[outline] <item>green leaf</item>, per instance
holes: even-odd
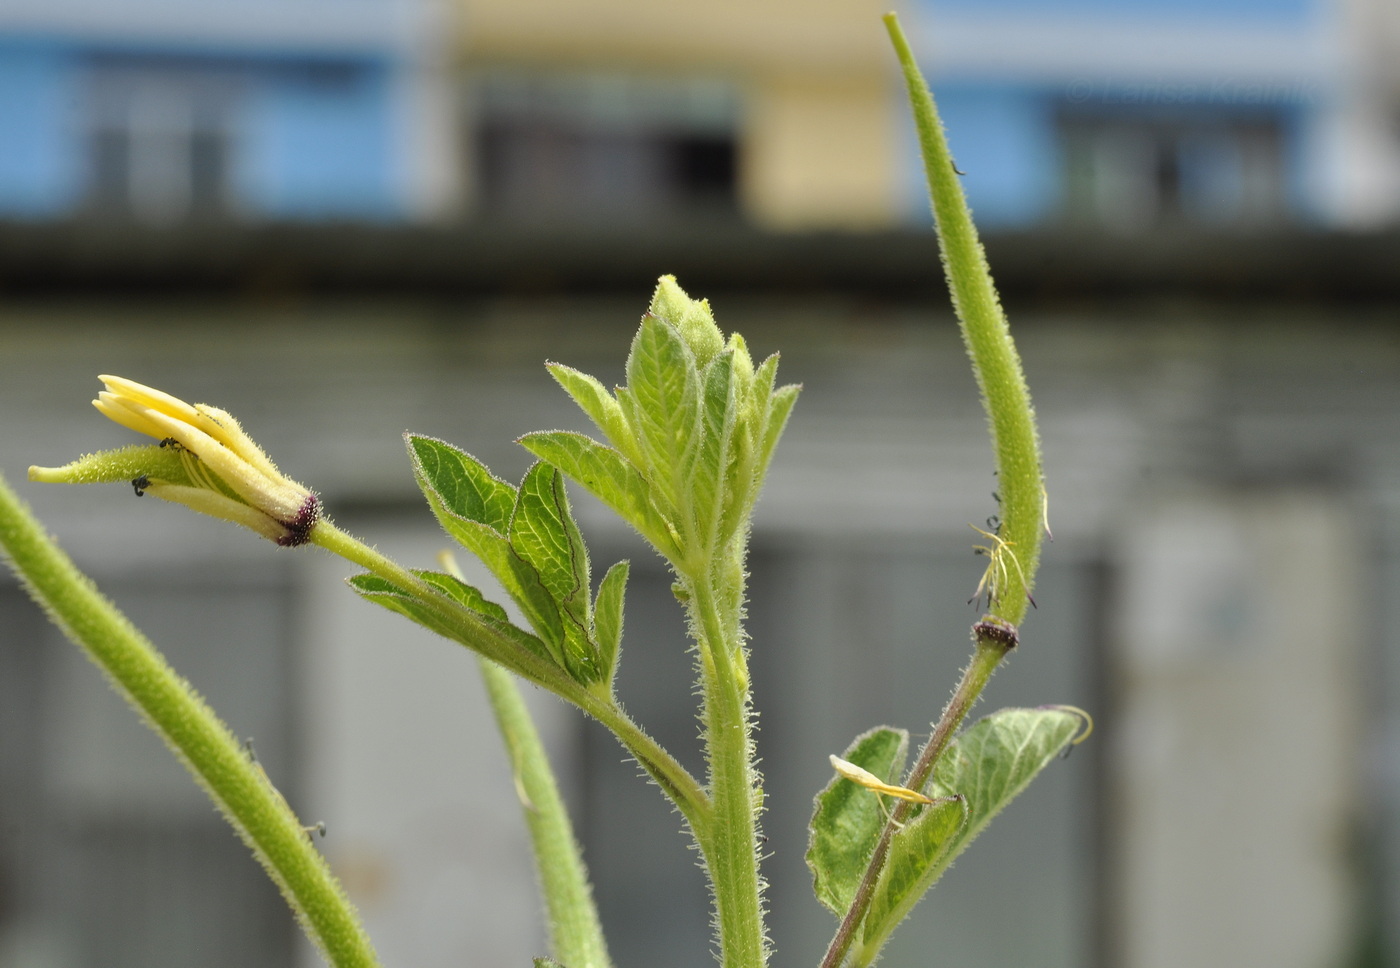
[[[752,509],[762,485],[766,464],[760,460],[767,424],[771,410],[778,358],[778,354],[772,354],[754,371],[735,371],[739,389],[746,389],[746,394],[735,401],[738,412],[728,451],[728,464],[724,473],[730,489],[724,505],[720,531],[722,540],[726,540],[739,529]],[[746,359],[748,348],[742,347]]]
[[[1065,707],[1007,708],[986,716],[961,734],[939,760],[935,770],[934,796],[963,795],[970,805],[968,825],[959,838],[960,851],[982,831],[995,815],[1028,786],[1032,779],[1069,745],[1085,726],[1085,714]]]
[[[560,385],[592,420],[613,447],[639,468],[645,465],[638,444],[620,404],[597,379],[590,375],[561,364],[549,363],[545,366]]]
[[[510,521],[509,540],[519,556],[533,565],[555,600],[562,603],[575,601],[587,589],[589,566],[586,550],[573,520],[559,469],[541,460],[530,467],[521,483],[514,515]]]
[[[580,682],[596,681],[602,674],[588,634],[591,628],[590,573],[587,551],[571,513],[561,472],[542,460],[528,469],[519,489],[515,512],[510,522],[509,541],[520,562],[536,575],[556,607],[563,634],[561,664]]]
[[[839,918],[846,915],[886,820],[886,815],[876,793],[838,775],[816,796],[814,813],[809,830],[809,846],[805,860],[814,877],[814,890],[818,900]],[[857,737],[840,757],[891,783],[901,773],[907,753],[908,733],[901,729],[878,727]]]
[[[961,852],[984,829],[994,816],[1027,787],[1033,778],[1073,741],[1084,725],[1083,714],[1063,708],[1007,708],[987,716],[959,735],[939,759],[929,795],[939,798],[958,795],[965,804],[966,822],[951,826],[953,821],[930,807],[896,835],[863,926],[862,945],[854,960],[856,964],[870,964],[893,930]]]
[[[492,475],[487,467],[470,455],[440,440],[415,434],[405,434],[416,479],[425,493],[430,489],[440,500],[444,509],[459,518],[480,523],[501,534],[506,532],[516,500],[516,487]]]
[[[793,384],[782,387],[773,394],[756,461],[756,473],[760,481],[765,477],[771,458],[800,392],[802,386]]]
[[[416,575],[436,590],[463,606],[499,622],[510,623],[508,613],[499,605],[486,599],[479,590],[452,575],[428,571],[414,571]]]
[[[764,359],[754,372],[750,390],[753,404],[756,412],[762,412],[765,408],[774,391],[776,384],[776,373],[780,358],[779,353],[773,353]]]
[[[519,649],[548,660],[551,653],[537,637],[509,622],[503,609],[485,599],[478,590],[450,576],[428,572],[416,572],[420,577],[448,600],[469,610],[465,621],[474,621],[496,633],[503,646],[502,654],[483,654],[515,671],[523,673],[519,664],[511,661],[510,649]],[[438,634],[477,650],[479,641],[463,623],[453,622],[449,611],[444,612],[440,603],[426,601],[418,594],[371,573],[351,577],[348,581],[353,590],[363,598],[404,616]]]
[[[448,534],[477,556],[495,576],[543,641],[547,643],[558,664],[564,665],[563,643],[565,636],[557,602],[543,583],[537,570],[518,555],[508,539],[484,525],[439,514],[439,518]]]
[[[517,488],[491,475],[488,469],[473,457],[441,441],[417,435],[406,436],[417,482],[446,533],[487,566],[547,645],[557,664],[564,666],[564,631],[556,601],[540,580],[537,570],[518,556],[506,536],[517,499]],[[510,502],[503,515],[501,509],[508,498]]]
[[[753,415],[742,415],[729,435],[728,458],[724,469],[725,493],[720,515],[720,542],[727,541],[741,528],[754,504],[757,481],[753,473],[753,434],[749,432],[749,426],[753,421]]]
[[[735,332],[730,334],[727,346],[734,354],[734,379],[736,396],[742,401],[751,399],[754,376],[753,361],[745,340],[741,334]]]
[[[548,957],[535,957],[533,961],[534,968],[566,968],[558,962]]]
[[[755,451],[757,452],[767,423],[776,384],[776,373],[779,361],[779,354],[775,353],[764,359],[754,373],[750,388],[750,395],[745,411],[748,418],[745,422]]]
[[[647,472],[654,485],[661,485],[672,505],[683,506],[682,494],[690,475],[702,434],[699,378],[693,354],[675,329],[655,316],[644,317],[627,362],[628,392],[632,406],[629,416],[648,464]],[[674,521],[678,528],[687,526],[688,522]],[[619,400],[626,407],[626,397]]]
[[[648,500],[649,488],[640,471],[617,451],[578,433],[563,431],[534,432],[519,438],[518,442],[537,457],[556,467],[610,507],[666,556],[674,558],[679,553],[664,521]]]
[[[896,832],[891,842],[886,864],[876,885],[874,896],[864,922],[863,938],[868,947],[874,940],[876,950],[947,867],[957,846],[959,832],[966,827],[969,809],[964,797],[939,798],[935,803],[922,807],[917,815]]]
[[[735,413],[733,385],[734,352],[727,350],[712,361],[705,373],[703,405],[704,433],[691,478],[690,485],[698,532],[706,547],[716,540],[718,523],[723,515],[723,508],[737,482],[729,480],[726,473],[731,435],[734,427]]]
[[[623,628],[623,615],[625,591],[629,573],[629,562],[620,560],[608,570],[600,584],[594,604],[593,617],[594,624],[593,639],[597,648],[602,677],[610,681],[616,670]]]
[[[648,311],[673,326],[691,349],[698,367],[703,368],[724,347],[724,336],[714,321],[708,301],[692,299],[679,286],[673,276],[667,275],[660,279]]]

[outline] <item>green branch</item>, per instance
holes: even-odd
[[[505,743],[530,837],[548,917],[553,957],[569,968],[611,968],[606,942],[591,891],[583,858],[542,742],[512,674],[489,660],[477,657],[495,718]]]
[[[969,664],[905,783],[909,789],[923,790],[931,776],[935,765],[999,664],[1012,646],[1002,639],[986,640],[979,635],[973,658]],[[836,933],[821,964],[823,968],[839,968],[857,937],[870,907],[894,837],[912,813],[913,803],[900,799],[881,832],[851,904]],[[870,965],[878,955],[879,946],[866,945],[853,960],[856,966]]]
[[[1045,526],[1045,493],[1038,436],[1028,386],[990,272],[933,99],[894,14],[883,17],[904,73],[923,158],[944,269],[954,306],[989,419],[997,467],[1001,526],[990,550],[1001,557],[989,566],[990,615],[1016,625],[1023,619],[1032,590]]]
[[[1018,644],[1018,627],[1030,603],[1045,523],[1046,498],[1034,411],[1017,350],[1014,345],[932,96],[894,13],[883,18],[904,75],[923,157],[941,256],[955,311],[989,419],[998,478],[1000,525],[979,550],[988,557],[987,569],[978,591],[988,598],[988,614],[973,627],[975,651],[963,677],[903,785],[922,791],[942,754],[1002,660]],[[822,968],[838,968],[845,960],[867,914],[895,832],[912,811],[912,804],[901,801],[884,827],[851,904],[822,960]],[[868,965],[878,954],[878,947],[859,953],[856,964]]]
[[[105,672],[112,684],[175,753],[279,887],[309,937],[335,968],[369,968],[380,964],[353,907],[297,817],[230,730],[148,641],[51,540],[23,503],[0,478],[0,541],[27,590],[64,632]]]
[[[498,728],[503,738],[530,839],[548,919],[552,953],[559,962],[572,968],[612,968],[604,934],[593,897],[583,857],[541,738],[512,673],[480,655],[477,661]],[[439,556],[447,571],[459,580],[464,580],[452,554],[443,551]]]
[[[704,852],[714,891],[724,968],[759,968],[766,963],[767,948],[763,916],[758,851],[758,824],[762,801],[755,767],[747,676],[739,664],[743,662],[742,647],[725,632],[737,626],[737,617],[722,614],[708,574],[699,580],[687,581],[692,625],[699,643],[702,674],[704,739],[710,770],[710,793],[715,810],[714,823],[707,835],[697,831],[697,840]]]

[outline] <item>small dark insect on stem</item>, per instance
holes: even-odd
[[[150,481],[147,475],[142,475],[130,481],[136,494],[139,497],[144,495],[146,489],[150,487]]]
[[[957,167],[956,163],[950,160],[950,165],[955,174],[961,176],[965,176],[967,173],[961,170]]]

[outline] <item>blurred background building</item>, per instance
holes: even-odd
[[[537,223],[737,218],[768,229],[877,228],[923,220],[924,203],[883,39],[864,24],[875,5],[837,2],[685,5],[606,0],[591,3],[392,0],[224,5],[138,0],[117,7],[85,0],[12,0],[0,14],[0,215],[21,219],[116,217],[159,226],[185,220],[490,220]],[[988,228],[1064,223],[1138,231],[1180,221],[1217,227],[1295,222],[1347,228],[1387,224],[1400,212],[1396,10],[1382,0],[1054,0],[927,0],[904,11],[950,125],[959,131],[969,196]]]
[[[344,2],[206,4],[143,0],[115,5],[87,0],[14,0],[0,15],[0,216],[19,219],[114,218],[158,227],[188,221],[295,219],[405,220],[443,211],[456,173],[433,170],[448,154],[431,142],[444,136],[441,115],[451,116],[446,73],[433,71],[432,24],[426,4],[393,0],[351,0]]]
[[[309,550],[288,552],[116,487],[91,491],[24,484],[24,469],[128,441],[86,407],[98,372],[114,372],[232,410],[290,474],[320,490],[338,523],[422,567],[444,543],[413,486],[398,436],[406,428],[456,441],[510,478],[526,469],[513,437],[538,427],[585,427],[540,367],[554,358],[620,383],[626,345],[657,275],[671,271],[760,353],[783,351],[782,377],[806,385],[756,519],[751,630],[766,782],[775,967],[816,963],[834,924],[813,899],[802,859],[811,796],[829,777],[826,756],[881,721],[919,730],[937,713],[964,658],[978,568],[968,527],[996,512],[985,427],[938,271],[906,108],[874,3],[414,0],[217,4],[185,0],[9,0],[0,12],[0,467],[74,554],[230,721],[305,819],[328,822],[325,843],[390,965],[518,964],[545,950],[518,808],[469,656],[355,600],[340,584],[349,567]],[[1179,965],[1400,966],[1400,346],[1394,334],[1400,287],[1400,11],[1383,0],[942,0],[901,9],[936,93],[1018,337],[1043,421],[1054,536],[1022,649],[991,686],[988,706],[1069,702],[1094,711],[1101,732],[1000,818],[896,937],[889,963],[1138,968]],[[0,585],[0,968],[313,965],[275,893],[185,776],[12,583]],[[672,813],[595,726],[539,695],[620,965],[711,963],[706,891]],[[682,620],[655,558],[581,496],[579,512],[601,561],[634,560],[620,688],[636,718],[699,771]]]

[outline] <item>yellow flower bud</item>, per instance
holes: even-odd
[[[160,391],[120,377],[105,375],[100,377],[106,387],[92,403],[101,413],[124,427],[152,437],[179,451],[186,480],[167,480],[153,474],[141,474],[134,482],[138,494],[145,493],[185,505],[203,513],[240,523],[286,547],[306,543],[320,516],[320,500],[311,490],[285,477],[227,412],[202,404],[192,405]],[[83,480],[75,469],[82,461],[60,468],[30,468],[30,479],[45,481]],[[102,454],[83,461],[101,461]]]

